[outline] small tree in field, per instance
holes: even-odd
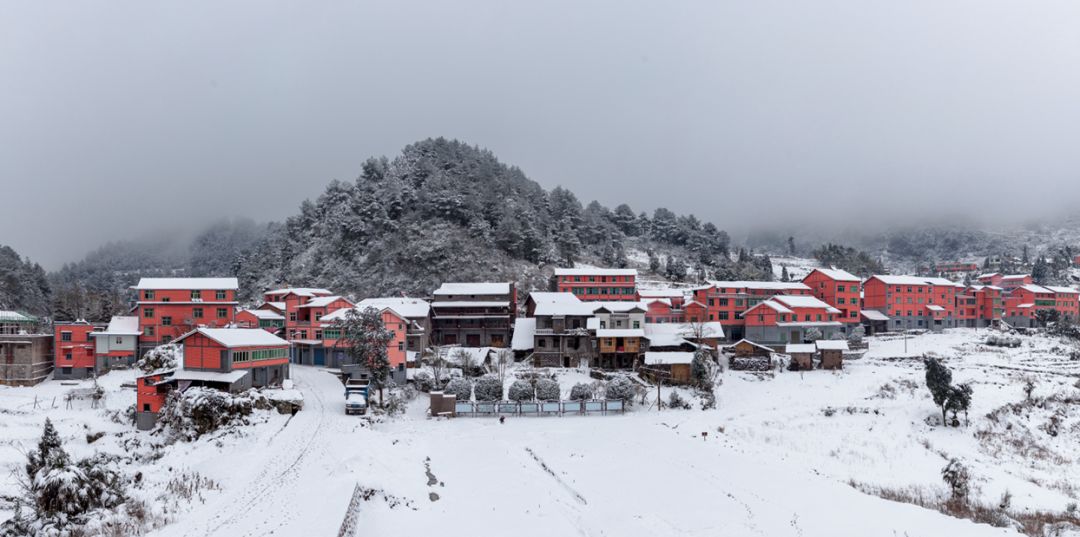
[[[714,372],[717,366],[713,359],[711,351],[707,347],[701,346],[695,352],[691,364],[691,376],[698,385],[704,388],[711,388],[714,381]]]
[[[593,390],[591,384],[579,383],[573,386],[571,390],[570,396],[570,400],[581,401],[589,400],[593,398]]]
[[[427,364],[431,369],[434,378],[433,385],[434,389],[441,389],[443,386],[444,378],[446,374],[446,360],[441,351],[436,345],[430,345],[425,352],[425,360]]]
[[[346,312],[343,318],[335,320],[332,326],[342,332],[339,344],[343,341],[351,363],[361,365],[367,368],[370,374],[371,386],[379,391],[380,406],[384,403],[383,390],[388,386],[392,369],[389,362],[388,347],[394,336],[393,332],[387,329],[383,322],[381,312],[369,306],[362,311],[351,309]]]
[[[954,458],[942,469],[942,478],[948,486],[950,490],[950,500],[954,505],[954,507],[962,507],[967,505],[968,499],[970,492],[970,474],[967,468],[958,460]]]
[[[965,423],[967,420],[967,415],[971,402],[973,391],[969,384],[960,384],[955,386],[950,386],[949,396],[946,402],[946,408],[952,412],[954,423],[958,423],[957,413],[963,412],[965,416]]]
[[[445,386],[444,391],[445,394],[452,394],[456,396],[456,400],[467,402],[471,400],[473,388],[472,383],[463,378],[454,378]]]
[[[942,418],[942,424],[946,424],[946,404],[950,396],[952,375],[950,370],[942,364],[935,358],[929,357],[924,360],[926,368],[925,378],[927,386],[931,393],[935,404],[941,408]]]

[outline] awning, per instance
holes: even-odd
[[[862,310],[861,313],[863,317],[871,321],[888,321],[889,317],[883,313],[879,311],[875,310]]]

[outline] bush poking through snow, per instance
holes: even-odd
[[[444,387],[444,393],[449,395],[451,394],[455,395],[457,401],[463,401],[467,402],[471,400],[473,387],[471,382],[463,378],[454,378]]]
[[[558,382],[550,379],[539,379],[536,384],[536,399],[543,401],[558,401],[561,397],[561,390]]]
[[[474,387],[474,392],[476,400],[486,402],[502,400],[503,394],[503,386],[500,380],[494,376],[487,375],[478,379]]]
[[[804,337],[804,341],[809,342],[815,342],[823,338],[822,332],[817,328],[812,327],[805,331]]]
[[[535,389],[528,381],[518,380],[511,384],[508,393],[509,400],[519,402],[535,400]]]
[[[610,400],[622,400],[627,407],[632,406],[634,397],[637,391],[636,386],[626,375],[619,375],[607,383],[605,391],[605,397]]]
[[[682,398],[678,391],[674,390],[670,392],[669,397],[667,404],[669,408],[678,409],[682,409],[689,410],[692,406]]]
[[[64,449],[61,441],[51,421],[47,419],[37,449],[30,452],[20,480],[24,496],[16,500],[16,515],[0,526],[3,535],[65,536],[78,534],[94,521],[113,518],[110,511],[122,505],[125,500],[124,482],[115,468],[115,457],[101,454],[74,462]]]
[[[156,347],[150,350],[140,358],[136,364],[137,368],[146,373],[161,370],[175,369],[182,357],[182,346],[175,344],[164,344]]]
[[[861,324],[856,326],[848,336],[848,340],[851,345],[857,346],[862,344],[865,336],[865,329]]]
[[[957,507],[963,506],[967,504],[970,493],[970,481],[971,479],[969,471],[958,459],[953,458],[942,470],[941,474],[943,480],[949,488],[950,494],[950,501]]]
[[[435,387],[434,376],[426,371],[419,371],[414,375],[413,380],[417,388],[418,389],[423,392],[429,392],[436,388]]]
[[[579,383],[573,386],[571,390],[570,396],[570,400],[581,401],[589,400],[593,398],[593,390],[591,384]]]
[[[171,438],[192,441],[202,436],[227,426],[248,424],[248,418],[256,409],[265,410],[270,408],[270,402],[266,397],[254,390],[233,394],[206,387],[193,387],[183,392],[174,391],[170,394],[162,408],[158,419],[157,430],[166,432]]]

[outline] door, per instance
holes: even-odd
[[[466,337],[466,345],[470,347],[480,347],[480,334],[467,334]]]
[[[314,348],[314,356],[313,361],[314,365],[319,366],[325,365],[325,349],[321,348]]]

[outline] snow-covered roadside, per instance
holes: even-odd
[[[849,482],[885,487],[941,488],[940,471],[950,457],[960,458],[971,468],[978,498],[994,502],[1008,489],[1016,509],[1062,510],[1077,498],[1065,484],[1080,482],[1079,452],[1068,433],[1052,439],[1037,428],[1047,416],[1009,417],[1017,426],[1030,425],[1052,457],[1038,459],[1014,454],[1008,436],[985,416],[1004,405],[1024,400],[1024,380],[1033,379],[1035,397],[1074,391],[1080,364],[1069,360],[1060,343],[1047,337],[1024,337],[1020,349],[982,346],[986,331],[958,330],[906,339],[870,338],[870,352],[837,372],[724,373],[715,411],[638,408],[619,416],[509,418],[504,425],[491,418],[427,419],[424,394],[411,404],[405,416],[383,420],[344,415],[341,382],[323,370],[299,366],[292,368],[296,389],[304,394],[304,410],[293,416],[275,414],[241,431],[163,447],[160,459],[143,461],[130,468],[146,475],[145,496],[180,476],[198,475],[215,483],[191,505],[176,507],[175,522],[152,535],[336,535],[356,486],[364,493],[356,518],[365,535],[435,531],[447,535],[476,535],[488,527],[525,535],[939,535],[1006,535],[1011,533],[858,492]],[[74,455],[88,455],[96,449],[121,452],[136,440],[143,447],[160,439],[107,420],[103,411],[82,408],[32,409],[33,394],[43,401],[70,388],[51,381],[36,388],[0,388],[0,433],[4,433],[0,462],[22,464],[21,449],[35,441],[45,415],[52,416]],[[928,425],[927,418],[939,415],[924,385],[921,354],[933,353],[943,358],[957,382],[973,382],[975,393],[970,425],[959,429]],[[133,391],[118,387],[134,374],[114,371],[102,379],[108,410],[119,410],[133,402]],[[576,371],[559,371],[563,391],[589,378]],[[111,433],[88,446],[81,424]],[[13,494],[13,482],[3,473],[0,494]]]

